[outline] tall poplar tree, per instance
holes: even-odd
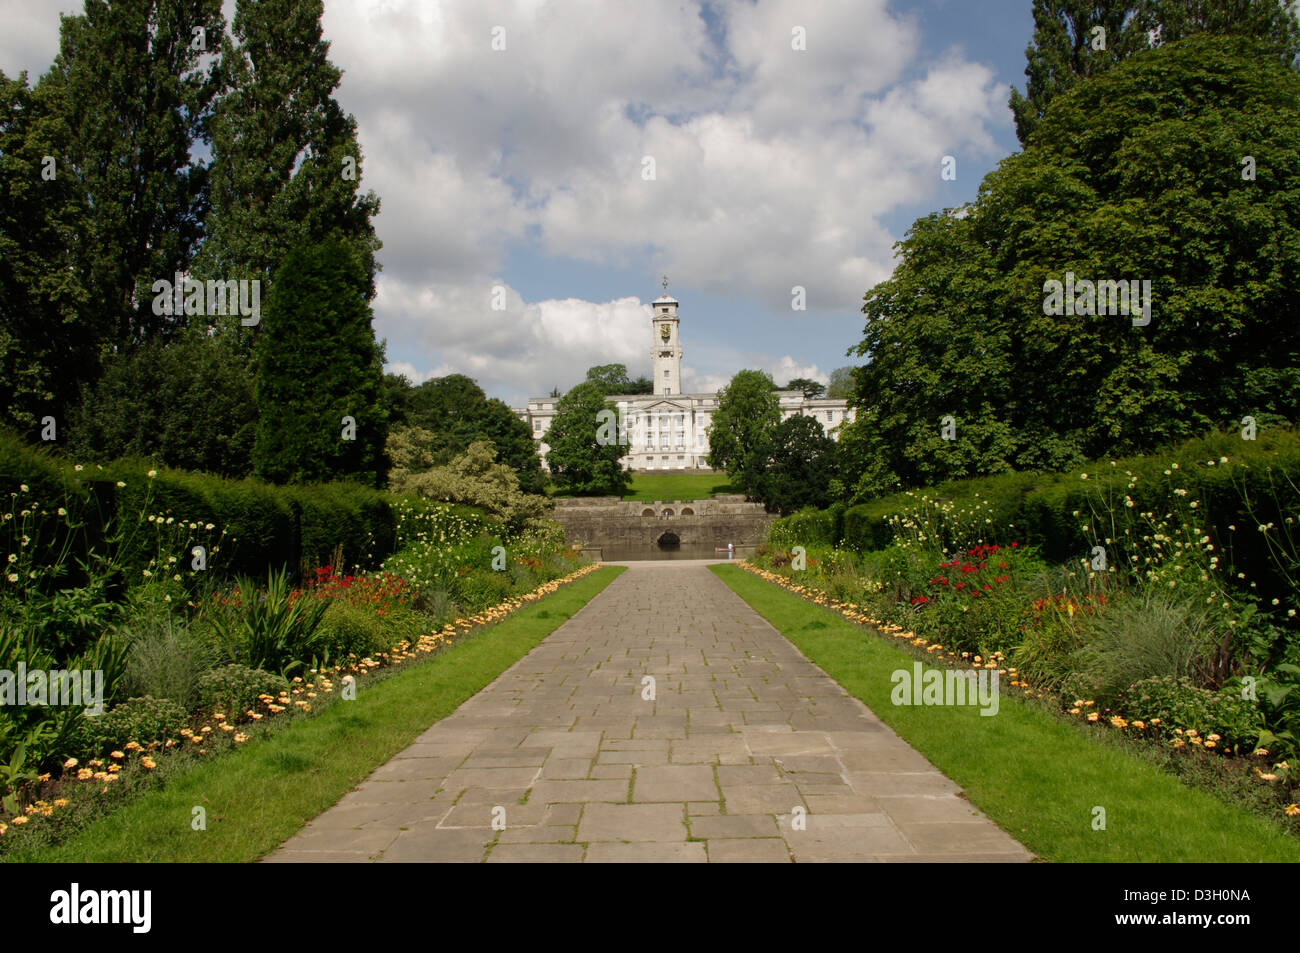
[[[53,154],[60,177],[67,176],[84,208],[84,227],[69,237],[75,270],[84,275],[97,338],[107,348],[124,348],[175,330],[176,318],[153,314],[151,284],[186,269],[201,238],[208,168],[194,157],[195,145],[203,141],[214,93],[212,47],[225,29],[218,0],[86,0],[83,14],[61,18],[59,55],[37,89],[58,110],[64,136]]]
[[[195,271],[207,278],[272,280],[283,259],[294,248],[335,236],[349,243],[366,273],[366,300],[374,297],[375,253],[380,246],[372,222],[380,203],[372,191],[360,195],[361,157],[355,118],[343,111],[333,96],[343,74],[328,59],[329,44],[322,37],[320,0],[239,0],[229,36],[223,38],[221,49],[222,94],[213,117],[213,164],[208,234]]]

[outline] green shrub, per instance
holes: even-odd
[[[946,498],[959,510],[981,500],[989,520],[986,541],[1036,546],[1049,561],[1078,560],[1095,545],[1092,536],[1081,528],[1095,517],[1101,525],[1123,513],[1169,512],[1174,488],[1185,489],[1198,504],[1195,522],[1218,546],[1218,551],[1231,557],[1233,573],[1240,572],[1257,585],[1251,594],[1265,602],[1275,597],[1289,602],[1295,599],[1294,584],[1256,527],[1273,522],[1275,539],[1300,507],[1300,435],[1289,429],[1265,428],[1255,441],[1243,441],[1238,433],[1215,433],[1144,456],[1097,462],[1068,473],[1016,473],[957,481],[895,494],[853,506],[844,513],[843,545],[861,552],[887,549],[898,531],[891,519]],[[1110,552],[1112,565],[1121,563],[1124,554],[1117,549]],[[1123,497],[1132,497],[1133,507],[1127,507]]]
[[[143,695],[172,700],[190,710],[197,700],[197,687],[200,677],[210,669],[215,659],[212,650],[182,623],[171,618],[147,618],[131,624],[123,633],[130,644],[124,688],[132,695]]]
[[[88,755],[97,755],[120,749],[132,741],[145,746],[152,742],[162,742],[175,736],[188,722],[188,709],[172,700],[145,696],[131,698],[99,716],[82,718],[81,750]]]
[[[75,568],[94,554],[107,554],[106,534],[117,528],[123,536],[111,555],[131,583],[158,557],[158,535],[145,520],[150,514],[171,517],[178,523],[212,524],[216,534],[225,534],[217,554],[209,544],[207,578],[231,580],[240,574],[255,575],[282,567],[296,573],[301,565],[321,565],[340,545],[349,562],[371,569],[392,554],[398,545],[398,497],[349,482],[280,487],[254,479],[237,480],[162,468],[147,459],[125,459],[102,465],[89,465],[79,472],[41,448],[32,447],[9,431],[0,430],[0,487],[6,495],[26,485],[25,497],[42,503],[39,528],[31,521],[24,533],[40,540],[40,551],[52,561],[58,553],[67,557],[61,571],[76,585],[86,584]],[[164,557],[174,556],[188,569],[191,547],[179,536]],[[482,523],[484,514],[467,507],[454,507],[460,519]],[[407,500],[407,509],[423,509],[423,505]]]
[[[249,577],[238,578],[236,606],[225,611],[213,611],[209,618],[228,657],[239,658],[249,665],[288,674],[310,662],[323,651],[319,636],[319,624],[328,606],[328,602],[310,598],[295,598],[285,572],[270,572],[264,592],[259,590]]]
[[[1230,747],[1235,750],[1253,750],[1263,724],[1262,712],[1255,703],[1241,698],[1241,691],[1226,687],[1216,692],[1198,687],[1189,679],[1170,676],[1158,676],[1138,681],[1124,692],[1116,709],[1130,719],[1159,719],[1162,732],[1194,729],[1203,737],[1215,732],[1221,736],[1219,747]]]
[[[1155,677],[1169,677],[1201,680],[1206,651],[1215,638],[1214,618],[1203,605],[1164,594],[1153,594],[1121,600],[1091,617],[1081,634],[1083,643],[1070,660],[1075,674],[1065,681],[1065,692],[1110,703],[1136,682]]]
[[[242,721],[246,720],[245,712],[258,708],[258,696],[265,694],[276,696],[290,686],[288,680],[273,673],[239,664],[229,664],[209,671],[199,678],[196,689],[199,710],[213,710],[227,714],[228,718]]]
[[[815,545],[834,545],[836,516],[832,509],[820,510],[809,507],[774,522],[769,533],[769,539],[772,544],[785,547],[800,545],[807,547]]]
[[[328,601],[326,610],[321,620],[318,636],[319,643],[329,651],[331,658],[342,658],[354,653],[359,658],[370,656],[379,651],[386,651],[394,644],[392,623],[377,615],[373,606],[354,605],[345,599],[333,599]]]

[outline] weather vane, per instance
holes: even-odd
[[[662,283],[664,291],[666,295],[668,284],[668,276],[665,274],[662,279]]]

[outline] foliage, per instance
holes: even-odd
[[[1167,732],[1192,730],[1203,738],[1214,733],[1222,737],[1217,745],[1250,751],[1261,733],[1262,720],[1259,707],[1241,697],[1241,691],[1229,688],[1213,691],[1199,687],[1190,678],[1171,675],[1163,675],[1142,679],[1126,689],[1118,703],[1117,709],[1130,717],[1147,721],[1157,719],[1161,728]]]
[[[820,398],[826,394],[826,386],[814,380],[806,378],[793,378],[781,389],[790,390],[798,390],[802,392],[805,398],[814,399]]]
[[[1177,41],[1197,32],[1230,33],[1266,40],[1281,62],[1289,65],[1300,50],[1300,31],[1293,11],[1277,0],[1049,0],[1033,0],[1034,35],[1026,53],[1026,94],[1013,88],[1010,101],[1020,142],[1025,145],[1038,127],[1048,104],[1083,78],[1104,71],[1124,59],[1153,45]]]
[[[227,658],[240,660],[253,667],[288,674],[304,666],[321,653],[323,646],[318,628],[328,602],[294,597],[286,573],[270,572],[264,592],[259,591],[251,578],[241,576],[232,597],[219,599],[209,609],[206,617],[215,630],[220,645]]]
[[[360,290],[366,301],[374,296],[375,253],[381,246],[372,224],[381,204],[373,192],[360,194],[362,160],[355,119],[343,111],[334,96],[343,73],[327,59],[328,45],[322,38],[322,0],[265,0],[237,4],[230,32],[221,35],[222,92],[212,117],[211,209],[205,220],[207,237],[195,269],[202,277],[262,280],[273,290],[278,272],[293,249],[317,244],[332,238],[345,242],[360,265]],[[370,345],[359,355],[364,366]]]
[[[631,478],[620,463],[626,448],[627,433],[618,427],[616,407],[606,400],[599,386],[592,382],[585,382],[575,386],[558,401],[555,416],[544,438],[549,447],[546,459],[554,482],[561,492],[579,495],[623,495]],[[603,424],[600,418],[601,411],[610,411],[611,422]],[[608,433],[602,435],[602,425]]]
[[[1067,680],[1062,690],[1067,694],[1080,694],[1107,704],[1114,703],[1122,692],[1143,679],[1161,677],[1193,679],[1196,684],[1204,684],[1211,675],[1207,661],[1219,630],[1215,613],[1201,601],[1157,591],[1135,598],[1123,599],[1091,618],[1084,628],[1083,643],[1071,659],[1074,676]]]
[[[214,336],[191,330],[165,347],[157,341],[109,356],[97,384],[88,389],[69,427],[67,454],[98,463],[125,457],[147,458],[160,465],[239,478],[249,476],[256,415],[252,372],[238,330],[226,329]]]
[[[869,320],[857,354],[870,359],[857,373],[856,419],[840,437],[847,483],[857,502],[896,489],[1009,470],[1063,470],[1104,455],[1147,451],[1251,415],[1262,421],[1300,417],[1300,334],[1292,320],[1300,289],[1300,176],[1300,78],[1244,39],[1201,35],[1126,59],[1053,100],[1030,144],[986,177],[976,202],[961,214],[937,213],[918,220],[900,245],[901,260],[892,277],[869,291],[863,309]],[[1044,315],[1045,282],[1068,277],[1091,280],[1150,280],[1151,324],[1133,327],[1131,315]],[[1252,155],[1259,169],[1255,180],[1243,179],[1241,159]]]
[[[344,658],[353,655],[359,658],[367,657],[379,651],[388,651],[396,641],[392,636],[391,619],[386,620],[382,612],[341,599],[327,601],[327,608],[322,618],[319,637],[321,644],[329,650],[331,657]]]
[[[713,414],[709,435],[710,452],[707,458],[710,468],[726,470],[732,484],[751,497],[757,492],[757,479],[761,470],[761,463],[756,457],[757,452],[780,422],[780,411],[774,383],[767,373],[755,370],[742,370],[735,375],[727,386],[718,392],[718,407]]]
[[[781,422],[762,438],[754,453],[753,494],[764,503],[768,511],[788,514],[807,506],[824,507],[831,503],[830,485],[836,474],[836,445],[812,416],[796,414]]]
[[[487,441],[476,441],[463,453],[452,459],[449,464],[413,474],[400,474],[392,479],[392,488],[396,492],[416,495],[423,499],[460,503],[480,508],[498,518],[512,531],[516,531],[540,517],[547,505],[545,498],[521,492],[517,473],[509,467],[495,461],[496,452]]]
[[[129,646],[125,690],[133,695],[147,695],[176,702],[188,712],[197,700],[198,683],[201,676],[210,669],[215,659],[212,648],[180,620],[167,615],[160,618],[148,619],[124,629],[124,636]]]
[[[503,401],[488,398],[473,380],[463,375],[451,375],[426,381],[414,388],[403,378],[387,375],[385,379],[385,402],[401,426],[393,429],[389,441],[389,452],[394,468],[390,473],[390,485],[395,487],[409,476],[439,465],[446,465],[476,442],[487,441],[494,447],[500,462],[516,470],[521,487],[526,493],[542,494],[546,482],[531,430]]]
[[[177,734],[189,721],[189,709],[175,700],[145,696],[130,698],[100,716],[83,719],[79,754],[98,755],[124,749],[129,743],[145,746],[152,742],[163,742],[175,738]]]
[[[847,366],[834,369],[830,375],[830,382],[826,389],[825,396],[829,398],[844,399],[851,396],[854,385],[854,375],[855,367]]]
[[[99,363],[100,338],[107,332],[88,310],[85,277],[73,264],[78,233],[84,226],[84,209],[71,174],[44,176],[45,158],[64,155],[61,147],[68,134],[58,101],[49,84],[30,90],[25,73],[12,80],[0,71],[0,414],[0,420],[33,438],[40,432],[42,417],[51,416],[62,425],[76,401],[80,382],[94,377]]]
[[[77,231],[66,235],[70,269],[85,277],[87,317],[79,322],[91,341],[102,348],[129,348],[158,335],[165,338],[185,322],[181,316],[154,313],[151,285],[186,270],[202,237],[208,169],[196,156],[202,154],[217,88],[215,59],[196,48],[192,41],[196,27],[215,40],[225,29],[219,0],[154,3],[86,0],[84,13],[61,18],[59,54],[37,88],[57,116],[59,133],[52,154],[58,157],[58,179],[67,178],[78,200]]]
[[[625,364],[610,364],[590,367],[586,375],[586,380],[597,385],[604,396],[649,394],[653,394],[653,381],[644,376],[634,380],[629,377]]]
[[[235,663],[208,670],[199,680],[197,687],[197,707],[201,710],[221,711],[231,719],[246,720],[244,713],[257,708],[259,696],[266,695],[278,696],[289,688],[289,682],[281,675]]]
[[[365,298],[368,275],[352,249],[340,240],[333,239],[295,249],[282,261],[265,307],[257,352],[256,395],[258,422],[252,458],[258,475],[278,484],[348,479],[377,487],[382,486],[388,470],[384,452],[387,424],[382,405],[382,350],[374,338],[371,310]]]

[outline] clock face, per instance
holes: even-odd
[[[661,338],[665,343],[669,340],[671,333],[670,325],[664,324],[660,326],[660,334]]]

